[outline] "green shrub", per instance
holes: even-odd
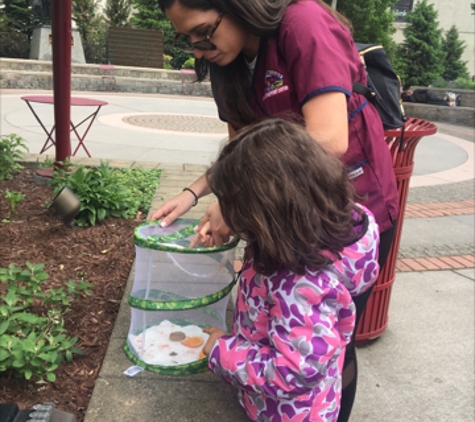
[[[119,217],[129,219],[134,217],[138,211],[148,210],[152,198],[159,183],[160,170],[130,169],[112,169],[108,163],[101,162],[101,166],[89,168],[80,165],[75,167],[75,171],[71,171],[71,164],[65,164],[63,169],[58,169],[53,173],[52,184],[55,189],[54,193],[57,194],[64,186],[68,186],[75,194],[81,203],[80,211],[76,217],[75,221],[78,226],[93,226],[108,217]]]
[[[469,80],[471,79],[460,78],[455,81],[446,81],[440,78],[432,82],[431,86],[437,88],[459,89],[463,89],[474,90],[475,88],[475,81]]]
[[[114,174],[119,184],[122,184],[125,188],[130,190],[131,194],[138,202],[138,208],[134,211],[134,215],[137,211],[146,212],[150,209],[152,200],[160,181],[161,170],[148,170],[140,168],[123,168],[119,169],[116,169]]]
[[[9,31],[0,31],[0,57],[16,58],[23,59],[28,59],[29,53],[29,41],[27,35],[10,29]]]
[[[455,81],[455,88],[460,89],[466,89],[475,90],[475,81],[468,79],[467,79],[460,78]]]
[[[170,55],[165,54],[163,55],[164,63],[164,69],[171,70],[173,70],[173,67],[171,63],[173,59],[174,58]]]
[[[195,58],[189,58],[183,63],[182,68],[185,69],[194,69],[195,67]]]
[[[2,135],[0,141],[0,180],[8,179],[12,179],[13,174],[23,167],[15,161],[23,159],[24,155],[21,149],[28,151],[28,150],[23,139],[15,134],[8,135]]]
[[[431,87],[438,88],[445,88],[449,86],[449,83],[443,79],[442,78],[438,78],[430,84]]]
[[[28,380],[34,376],[40,382],[50,381],[54,382],[56,378],[55,371],[63,360],[69,361],[73,360],[73,354],[84,354],[82,350],[75,347],[78,338],[68,336],[64,324],[64,315],[70,309],[71,301],[80,294],[89,294],[92,285],[83,281],[77,283],[70,279],[63,287],[56,289],[51,288],[43,290],[42,285],[49,275],[44,272],[44,264],[35,265],[26,261],[26,268],[18,267],[11,263],[8,268],[0,268],[0,279],[5,285],[7,291],[5,295],[0,296],[0,373],[8,370],[13,372],[14,376],[23,377]]]

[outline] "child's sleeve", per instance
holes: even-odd
[[[339,372],[333,370],[337,360],[351,336],[354,326],[354,305],[349,294],[338,282],[335,287],[324,287],[309,280],[307,275],[297,283],[293,279],[293,286],[290,291],[280,288],[271,293],[267,326],[268,334],[268,344],[256,343],[239,336],[223,336],[215,344],[209,356],[209,366],[212,371],[234,386],[250,393],[264,394],[276,397],[288,398],[308,393],[312,390],[327,376],[337,377]]]
[[[379,228],[374,216],[368,209],[361,205],[359,205],[366,214],[368,223],[365,233],[361,239],[357,242],[344,248],[341,253],[342,259],[334,263],[334,268],[340,275],[341,281],[353,297],[358,296],[368,290],[376,281],[379,274],[379,266],[378,262],[379,248]]]

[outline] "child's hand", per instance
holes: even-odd
[[[196,231],[200,236],[199,241],[194,239],[193,240],[193,245],[198,243],[202,246],[210,247],[213,246],[220,246],[228,242],[233,234],[225,223],[221,213],[218,201],[215,201],[208,209],[198,225]]]
[[[201,247],[211,247],[215,246],[213,238],[211,236],[210,223],[209,221],[203,225],[200,231],[197,231],[196,235],[195,235],[190,243],[190,248],[194,248],[197,244]]]
[[[202,351],[207,356],[208,356],[217,339],[227,334],[226,332],[218,328],[214,327],[207,327],[203,329],[203,332],[209,334],[210,336]]]

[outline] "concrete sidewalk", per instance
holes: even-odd
[[[378,340],[358,350],[359,366],[358,393],[351,421],[389,422],[436,421],[464,422],[473,420],[474,357],[474,283],[475,279],[474,216],[474,131],[468,128],[443,124],[436,135],[423,139],[417,148],[400,249],[397,277],[392,292],[388,327]],[[102,110],[86,141],[94,159],[86,159],[81,152],[76,159],[83,163],[98,163],[99,158],[107,159],[115,166],[132,166],[157,167],[163,169],[162,180],[152,206],[155,210],[163,200],[175,195],[199,177],[215,155],[227,131],[216,119],[216,110],[212,101],[192,98],[138,95],[77,93],[82,96],[106,100],[110,104]],[[130,326],[130,310],[126,300],[134,278],[132,270],[107,353],[86,416],[85,422],[159,422],[238,422],[248,420],[237,402],[235,390],[210,373],[188,376],[166,376],[143,371],[131,379],[122,373],[133,364],[125,355],[122,348]],[[24,93],[11,91],[0,95],[1,134],[16,133],[28,140],[31,152],[39,151],[45,136],[20,97]],[[200,218],[211,200],[203,199],[188,215]],[[42,110],[51,124],[52,107]]]
[[[412,421],[436,421],[467,422],[473,417],[473,360],[474,320],[473,309],[475,272],[471,269],[398,273],[392,293],[389,326],[380,338],[369,346],[358,349],[359,369],[358,393],[352,416],[353,421],[389,422]],[[233,389],[210,373],[179,377],[160,375],[145,371],[132,378],[123,375],[123,371],[132,365],[121,350],[128,332],[130,311],[125,293],[110,345],[86,415],[86,422],[144,421],[177,422],[238,422],[248,420],[239,406]],[[178,194],[187,182],[191,182],[200,174],[198,166],[189,167],[165,169],[159,194],[165,198]],[[438,220],[424,235],[424,240],[430,242],[431,236],[447,228],[444,220]],[[199,218],[207,205],[202,200],[190,215]],[[473,223],[467,232],[473,238]],[[412,239],[409,234],[403,238],[403,243]],[[132,273],[128,285],[129,290],[133,280]]]

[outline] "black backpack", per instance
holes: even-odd
[[[385,130],[404,127],[405,117],[400,96],[401,85],[400,80],[393,68],[382,46],[381,45],[365,44],[356,43],[356,46],[366,68],[368,80],[367,87],[357,82],[353,83],[353,91],[363,95],[375,106],[382,120],[383,124]]]

